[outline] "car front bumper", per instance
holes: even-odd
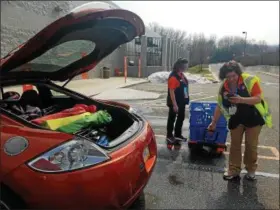
[[[151,127],[147,124],[143,132],[127,145],[116,151],[110,154],[111,160],[102,164],[81,170],[56,174],[44,173],[33,170],[24,164],[14,170],[4,179],[4,183],[8,186],[26,202],[29,208],[44,209],[123,209],[129,207],[137,198],[143,190],[147,183],[151,175],[156,162],[157,152],[155,137]],[[149,151],[149,156],[145,159],[146,154],[143,150]]]

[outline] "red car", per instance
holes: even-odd
[[[37,209],[122,209],[143,207],[144,198],[143,191],[151,175],[157,159],[157,150],[154,132],[148,122],[136,111],[127,105],[110,101],[94,100],[57,84],[53,81],[68,82],[76,76],[92,69],[105,57],[111,53],[121,45],[131,41],[136,37],[143,35],[145,31],[143,22],[140,17],[130,11],[118,9],[97,9],[88,7],[80,7],[49,25],[19,48],[8,54],[5,58],[1,59],[1,98],[0,102],[1,120],[1,209],[22,209],[26,208]],[[92,129],[83,129],[73,134],[48,129],[32,122],[39,116],[47,116],[73,107],[77,104],[93,105],[99,110],[105,110],[111,115],[112,120],[106,127],[105,134],[110,140],[106,146],[98,145],[91,136]],[[33,85],[34,90],[27,90],[21,94],[17,91],[5,91],[12,87],[20,89],[24,84]],[[26,106],[35,107],[38,112],[29,113]],[[81,53],[86,53],[86,57],[81,57]]]

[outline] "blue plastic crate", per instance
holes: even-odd
[[[215,102],[204,101],[202,102],[191,102],[190,105],[190,116],[189,118],[190,122],[190,126],[207,126],[211,123],[217,103]],[[227,122],[223,115],[222,114],[217,123],[217,127],[227,127]]]
[[[190,141],[200,143],[206,143],[215,145],[216,144],[225,144],[226,142],[228,131],[229,130],[225,127],[217,127],[215,131],[211,133],[207,131],[207,127],[205,126],[200,127],[194,126],[190,126],[189,139]]]

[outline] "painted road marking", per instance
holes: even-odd
[[[163,119],[167,119],[167,117],[156,116],[148,115],[143,115],[147,118],[154,118]]]
[[[161,101],[165,103],[165,99],[159,98],[160,99],[150,100],[149,99],[149,103],[147,103],[137,102],[132,104],[142,104],[140,105],[146,104],[150,104],[152,102],[156,102]],[[199,92],[195,93],[191,93],[189,94],[190,96],[201,95],[207,95],[207,93],[203,92]]]
[[[158,157],[157,161],[160,162],[164,162],[168,163],[172,162],[172,164],[175,164],[183,166],[192,166],[196,164],[189,163],[185,163],[180,159],[173,160],[169,160],[161,158]],[[259,171],[256,171],[256,176],[261,176],[269,178],[275,178],[279,179],[279,174],[263,172]],[[224,173],[227,169],[223,167],[210,166],[204,165],[202,166],[198,165],[198,171],[201,167],[203,168],[216,169],[215,171],[220,173]],[[161,147],[167,148],[166,147],[166,145],[163,145],[161,144],[156,146]],[[246,170],[242,170],[241,172],[242,174],[246,174],[247,172]],[[196,168],[195,165],[194,168]],[[211,169],[210,171],[212,171]]]
[[[278,178],[279,180],[279,174],[270,173],[262,172],[258,172],[258,170],[255,174],[258,176],[260,176],[272,178]],[[246,170],[242,170],[241,173],[243,174],[247,174],[247,171]]]
[[[278,162],[279,158],[279,157],[268,156],[258,155],[259,160],[260,159],[273,160],[277,160]],[[224,152],[225,155],[229,155],[229,152]],[[242,157],[244,157],[244,154],[242,154]]]
[[[279,78],[279,74],[275,74],[261,71],[258,71],[258,73],[260,73],[265,74],[270,76],[277,77]]]
[[[279,150],[278,152],[277,148],[273,147],[271,148],[270,148],[273,153],[276,157],[278,157],[279,160]]]
[[[149,103],[134,103],[134,105],[144,105],[154,107],[158,109],[169,109],[166,105],[158,104],[152,104],[151,102]],[[216,97],[217,96],[210,96],[206,97],[200,98],[190,100],[190,102],[194,101],[205,100],[203,99],[208,99]],[[188,109],[187,107],[186,111]]]
[[[200,98],[191,100],[191,102],[194,101],[202,100],[216,97],[217,96],[207,96],[209,97]]]
[[[190,96],[199,95],[206,94],[203,92],[197,92],[199,93],[195,93],[189,94]]]
[[[270,156],[258,155],[258,158],[262,159],[271,160],[275,160],[279,161],[280,157],[279,159],[279,152],[276,147],[269,146],[259,145],[258,146],[259,148],[266,149],[270,149],[272,153],[275,156]],[[154,136],[161,138],[166,138],[166,136],[164,135],[157,134]],[[224,154],[226,155],[230,155],[228,154],[230,153],[225,151]],[[227,145],[230,145],[230,142],[226,142]],[[245,146],[243,143],[242,146]],[[242,155],[243,157],[243,154]]]
[[[258,144],[258,148],[267,149],[272,150],[270,151],[274,154],[274,158],[273,156],[266,156],[258,155],[258,158],[262,159],[275,160],[279,160],[279,152],[276,147],[269,146],[259,145]],[[229,152],[225,152],[223,153],[229,155]],[[230,145],[230,142],[226,142],[227,145]],[[245,144],[242,144],[242,146],[245,146]],[[244,156],[243,153],[242,156]]]

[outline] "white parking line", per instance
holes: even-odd
[[[156,116],[148,115],[143,115],[147,118],[152,118],[163,119],[167,119],[167,117]]]
[[[258,145],[258,148],[267,149],[271,150],[271,152],[272,152],[274,156],[269,156],[259,155],[257,156],[261,159],[272,160],[277,160],[278,162],[279,158],[279,152],[276,147],[262,145]],[[166,136],[164,135],[157,134],[154,136],[161,138],[166,138]],[[229,152],[224,152],[225,155],[229,155]],[[230,145],[230,142],[226,142],[226,145]],[[243,143],[242,146],[245,146]]]
[[[263,172],[259,171],[255,172],[256,176],[261,176],[269,178],[275,178],[279,179],[279,174]],[[182,158],[179,158],[178,156],[177,160],[173,161],[172,160],[172,164],[186,165],[189,163],[186,163],[182,162]],[[158,158],[157,162],[169,162],[171,161],[166,159],[160,158]],[[157,148],[165,148],[167,151],[166,145],[161,144],[157,144]],[[246,174],[247,172],[246,170],[242,170],[241,172],[242,174]],[[226,168],[222,168],[221,172],[227,171],[226,170]],[[208,167],[206,166],[205,166],[206,168]],[[210,165],[209,167],[211,167]]]
[[[192,101],[190,102],[195,101],[206,99],[213,98],[217,96],[209,96],[207,97],[199,98],[191,100]]]
[[[270,173],[262,172],[258,172],[258,170],[255,174],[258,176],[261,176],[271,178],[275,178],[279,179],[279,174]],[[242,170],[241,172],[242,174],[246,174],[248,172],[246,170]]]
[[[258,73],[260,73],[265,74],[270,76],[277,77],[279,78],[279,74],[275,74],[261,71],[258,71]]]
[[[197,95],[201,95],[205,93],[203,92],[200,92],[196,93],[188,94],[191,96]]]

